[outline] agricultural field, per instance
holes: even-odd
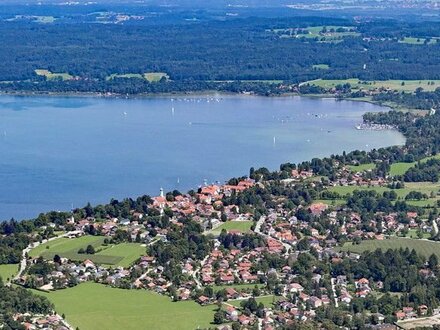
[[[32,257],[36,257],[41,256],[46,259],[51,259],[56,255],[76,261],[82,261],[88,259],[98,264],[102,264],[110,266],[120,266],[127,267],[130,265],[142,255],[145,254],[146,249],[139,244],[135,243],[124,243],[116,245],[103,246],[105,237],[99,236],[81,236],[83,237],[73,239],[65,238],[60,238],[47,243],[43,244],[32,250],[29,254]],[[95,248],[96,252],[95,254],[79,254],[78,250],[82,248],[85,249],[87,245],[91,245]]]
[[[341,32],[336,31],[341,28],[346,30],[353,29],[353,27],[343,26],[315,26],[313,27],[309,27],[305,29],[309,32],[306,34],[298,34],[297,37],[316,38],[320,39],[325,42],[336,42],[341,41],[344,37],[353,36],[359,36],[360,34],[356,32],[345,31]],[[326,30],[326,32],[323,32],[324,27]]]
[[[157,82],[161,80],[164,76],[168,81],[169,77],[166,73],[160,72],[150,72],[148,73],[141,74],[137,73],[117,74],[112,74],[106,78],[107,81],[110,80],[117,78],[131,78],[144,79],[150,82]]]
[[[413,92],[420,87],[427,91],[433,91],[440,86],[440,80],[397,80],[375,81],[362,81],[358,79],[325,80],[321,79],[318,79],[309,81],[305,82],[306,83],[318,86],[325,88],[333,88],[338,85],[342,85],[348,83],[351,85],[353,90],[371,90],[381,88],[388,88],[394,90],[409,92]]]
[[[168,81],[169,77],[166,73],[162,72],[151,72],[149,73],[145,73],[143,76],[144,78],[150,82],[157,82],[161,80],[164,76]]]
[[[392,176],[401,175],[405,174],[406,171],[417,164],[417,162],[413,162],[409,163],[398,162],[390,165],[390,175]],[[436,156],[427,157],[419,161],[423,163],[430,159],[440,159],[440,155],[436,155]]]
[[[380,248],[382,250],[406,248],[413,249],[417,252],[426,257],[428,257],[433,253],[440,257],[440,243],[432,241],[416,239],[406,238],[393,238],[382,240],[363,240],[360,244],[354,245],[350,243],[347,243],[342,247],[337,250],[356,253],[361,253],[365,251],[372,251]]]
[[[74,326],[82,330],[104,329],[109,330],[126,329],[124,330],[153,329],[163,330],[170,329],[187,329],[210,328],[216,306],[208,306],[202,307],[193,301],[173,302],[168,297],[144,290],[127,290],[111,288],[100,284],[88,282],[79,285],[73,288],[47,293],[33,291],[37,294],[45,296],[55,305],[56,311],[60,314],[65,314],[67,321]]]
[[[59,79],[64,80],[72,80],[74,77],[71,75],[67,73],[52,73],[51,71],[43,69],[39,69],[35,70],[35,72],[37,75],[46,77],[47,80],[55,80]]]
[[[400,40],[397,42],[401,43],[417,45],[421,45],[425,44],[425,42],[426,38],[407,37],[406,37],[402,39],[404,40]],[[434,38],[430,38],[428,42],[428,44],[436,44],[438,39]]]
[[[387,187],[381,186],[374,186],[370,187],[366,186],[336,186],[328,188],[329,191],[336,192],[341,195],[352,194],[356,190],[374,190],[379,193],[392,190],[396,192],[397,196],[402,199],[411,191],[416,191],[429,195],[433,192],[436,196],[440,189],[440,183],[422,182],[405,182],[405,188],[399,189],[391,189]]]
[[[114,265],[119,266],[127,268],[135,261],[142,256],[146,254],[146,247],[140,244],[136,243],[120,243],[122,244],[112,245],[98,252],[95,256],[121,257],[122,259]]]
[[[14,277],[18,272],[18,264],[3,264],[1,265],[0,266],[0,277],[5,281]]]
[[[227,231],[234,230],[242,232],[242,233],[249,232],[254,222],[252,221],[227,221],[218,227],[210,231],[209,233],[215,235],[219,235],[224,228]]]

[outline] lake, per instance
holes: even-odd
[[[161,186],[166,191],[177,189],[184,191],[197,187],[205,182],[210,183],[248,174],[250,167],[276,169],[284,162],[296,162],[357,149],[369,149],[404,143],[404,137],[396,131],[374,131],[356,130],[355,125],[361,122],[361,115],[368,111],[379,111],[384,109],[369,103],[295,97],[268,98],[264,97],[210,95],[197,97],[160,97],[137,99],[78,98],[58,97],[22,97],[0,96],[0,219],[20,219],[34,217],[43,211],[68,209],[83,206],[88,202],[94,204],[107,202],[112,198],[134,197],[144,194],[158,195]]]

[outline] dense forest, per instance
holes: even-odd
[[[438,37],[439,24],[434,22],[416,23],[404,23],[392,21],[379,21],[362,23],[341,19],[309,17],[239,19],[223,21],[210,20],[193,23],[133,24],[120,25],[83,23],[79,24],[56,23],[52,24],[37,24],[25,21],[1,21],[0,27],[3,43],[9,45],[0,49],[0,72],[1,90],[6,91],[20,90],[66,92],[113,92],[126,94],[204,90],[211,89],[231,91],[243,91],[246,87],[227,84],[218,81],[283,81],[294,83],[318,78],[341,79],[356,77],[365,80],[406,79],[440,79],[440,66],[438,59],[440,44],[434,38]],[[324,26],[348,26],[357,33],[342,36],[337,40],[332,40],[323,29],[319,36],[313,38],[302,35],[291,36],[278,32]],[[172,82],[165,81],[150,83],[141,78],[109,79],[112,74],[143,74],[149,72],[165,72]],[[68,80],[50,78],[51,82],[44,82],[47,78],[34,72],[41,69],[55,73],[67,73],[72,77]],[[408,36],[432,38],[433,42],[415,45],[399,42],[400,38]],[[325,70],[316,69],[315,65],[327,65]],[[260,83],[247,88],[264,88]]]

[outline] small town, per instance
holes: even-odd
[[[268,194],[275,184],[275,180],[233,179],[225,185],[205,185],[185,195],[175,191],[166,194],[161,190],[159,196],[147,199],[146,213],[130,208],[126,217],[113,217],[109,214],[99,220],[92,216],[81,217],[76,212],[61,224],[51,222],[41,228],[51,237],[31,244],[25,252],[25,261],[19,274],[12,280],[14,284],[43,291],[61,290],[87,282],[129,290],[146,290],[169,297],[174,302],[192,300],[203,306],[219,305],[213,321],[220,329],[256,327],[269,330],[291,323],[319,320],[330,310],[344,318],[350,318],[351,313],[372,299],[382,299],[394,284],[383,280],[372,274],[368,277],[362,276],[362,271],[349,271],[366,256],[344,249],[346,245],[401,239],[413,233],[421,241],[438,234],[437,219],[415,211],[399,212],[375,211],[372,217],[365,219],[356,207],[339,206],[332,200],[323,200],[334,188],[370,191],[396,185],[393,178],[379,176],[371,170],[356,170],[356,166],[346,166],[334,161],[334,181],[320,179],[311,169],[291,169],[286,178],[281,179],[280,191]],[[94,236],[104,237],[104,244],[137,244],[145,250],[126,267],[106,265],[94,260],[100,247],[86,246],[80,249],[73,259],[58,254],[49,259],[43,252],[40,256],[30,257],[29,252],[48,241],[76,241]],[[372,329],[395,329],[398,323],[429,317],[434,320],[440,317],[440,309],[409,301],[387,315],[368,309],[362,312],[363,321]],[[207,239],[207,255],[167,258],[153,249],[157,246],[168,246],[174,230],[183,231],[187,225],[182,219],[190,219]],[[62,329],[67,326],[59,315],[38,316],[15,315],[29,329]],[[425,280],[437,278],[439,272],[437,257],[432,254],[427,262],[419,262],[418,275]],[[267,211],[260,213],[259,202],[252,201],[252,193],[258,191],[264,198]],[[295,198],[293,193],[310,202],[296,206],[285,197]],[[303,194],[320,191],[320,202]],[[389,189],[390,199],[396,198],[392,193],[397,189]],[[256,172],[250,175],[256,179],[260,174]]]

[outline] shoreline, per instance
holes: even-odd
[[[404,109],[400,108],[396,105],[384,104],[368,98],[339,98],[333,94],[314,94],[286,93],[275,95],[263,95],[242,93],[226,92],[214,90],[205,90],[207,91],[193,92],[159,93],[149,94],[144,93],[136,94],[129,94],[125,95],[121,94],[111,94],[91,92],[92,93],[78,92],[62,92],[58,93],[54,92],[6,92],[0,91],[0,96],[33,97],[45,97],[54,98],[58,97],[73,98],[89,98],[112,99],[130,99],[137,100],[154,98],[185,97],[200,97],[213,95],[226,96],[259,97],[268,98],[301,97],[316,99],[333,99],[343,101],[363,102],[379,106],[384,108],[388,108],[388,111],[415,111],[422,112],[425,110],[411,109]]]

